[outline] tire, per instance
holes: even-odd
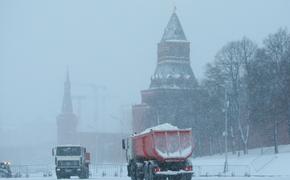
[[[131,161],[131,163],[129,167],[130,167],[130,172],[131,170],[130,174],[131,176],[131,180],[143,180],[144,178],[139,176],[137,170],[138,172],[137,168],[137,165],[135,161]]]
[[[89,170],[87,170],[86,173],[86,179],[89,179]]]
[[[174,180],[191,180],[192,178],[192,174],[184,174],[176,176]]]
[[[181,180],[191,180],[192,178],[192,174],[185,174],[181,175],[182,176],[178,179]]]
[[[79,177],[81,179],[85,179],[86,177],[85,172],[83,171],[81,171]]]
[[[57,179],[61,179],[62,177],[60,174],[56,173],[56,175]]]
[[[130,178],[131,176],[131,180],[136,180],[134,166],[133,168],[134,164],[133,162],[135,161],[131,160],[130,161],[127,167],[128,175]]]
[[[79,179],[85,179],[85,177],[83,175],[79,175]]]
[[[84,178],[82,179],[89,179],[89,170],[85,170],[84,173],[84,177],[83,175]]]
[[[89,179],[89,168],[88,167],[84,167],[83,169],[82,167],[82,170],[78,176],[80,179]]]
[[[130,174],[131,180],[137,180],[136,175],[135,169],[132,167],[132,164],[130,167]]]
[[[64,179],[70,179],[70,175],[65,175],[61,177]]]
[[[145,180],[159,180],[163,179],[163,177],[159,177],[153,173],[153,166],[150,164],[145,167],[145,172],[144,174]]]
[[[175,176],[170,176],[169,175],[168,180],[177,180],[179,178]]]
[[[150,172],[149,165],[146,165],[144,168],[144,180],[151,180],[150,177]]]

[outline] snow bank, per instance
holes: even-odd
[[[232,171],[236,175],[242,175],[248,173],[252,175],[263,176],[290,176],[289,166],[290,164],[290,145],[279,145],[279,154],[274,154],[274,147],[268,147],[253,149],[249,150],[249,154],[245,155],[241,154],[240,156],[234,155],[230,151],[228,155],[229,175]],[[199,169],[201,174],[207,173],[212,175],[215,174],[222,173],[223,171],[225,156],[224,154],[215,155],[195,158],[192,161],[193,165]]]

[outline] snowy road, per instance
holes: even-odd
[[[191,179],[193,180],[289,180],[290,178],[289,176],[280,177],[276,176],[278,177],[195,177]],[[3,178],[3,180],[56,180],[56,178],[50,178],[38,177],[34,177],[32,178]],[[130,178],[124,177],[100,177],[96,178],[90,178],[90,180],[130,180]],[[74,179],[79,179],[77,178],[71,178]]]

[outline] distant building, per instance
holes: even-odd
[[[57,117],[57,144],[78,144],[83,146],[87,148],[87,149],[91,154],[91,158],[92,164],[103,163],[108,163],[125,162],[125,156],[122,151],[121,142],[122,138],[129,136],[122,133],[112,133],[94,132],[78,131],[78,127],[79,121],[78,116],[74,114],[73,109],[71,94],[71,86],[70,82],[69,73],[67,73],[67,77],[64,86],[64,92],[62,108],[61,113]]]
[[[61,112],[57,117],[57,144],[77,144],[78,142],[77,128],[78,120],[77,116],[74,114],[73,109],[71,95],[71,86],[70,81],[69,74],[67,71],[67,75],[66,80],[64,84],[64,91],[62,107]]]
[[[151,80],[149,89],[141,91],[141,95],[142,99],[141,104],[134,105],[132,108],[133,118],[133,132],[139,132],[151,126],[163,123],[170,123],[179,127],[191,127],[195,113],[193,108],[196,101],[196,91],[198,84],[190,65],[190,42],[187,40],[180,22],[176,13],[173,12],[161,40],[158,44],[157,58],[157,66]]]

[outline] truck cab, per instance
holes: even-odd
[[[77,176],[82,179],[90,177],[89,176],[89,167],[90,159],[89,154],[90,153],[86,152],[86,148],[79,145],[60,145],[52,149],[52,155],[54,156],[55,162],[55,168],[57,179],[64,178],[69,178],[72,176]]]

